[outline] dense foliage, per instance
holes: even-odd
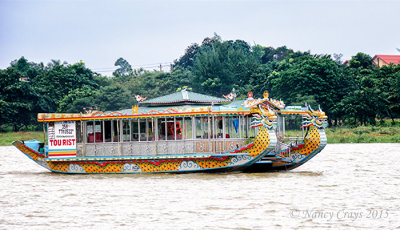
[[[104,111],[109,111],[129,108],[136,103],[134,96],[138,94],[150,98],[175,92],[183,88],[187,88],[197,92],[218,96],[229,93],[234,87],[239,99],[244,99],[248,91],[252,91],[259,98],[266,89],[273,98],[282,99],[286,104],[299,105],[306,103],[316,107],[320,105],[327,113],[332,125],[349,124],[375,124],[378,119],[389,118],[393,120],[400,117],[400,65],[390,65],[379,68],[373,65],[371,56],[363,53],[356,54],[345,64],[341,64],[340,55],[313,55],[309,52],[296,52],[284,46],[275,48],[258,45],[252,46],[242,40],[224,41],[216,35],[198,44],[194,43],[188,47],[183,55],[175,61],[170,72],[148,71],[141,69],[133,69],[125,59],[119,58],[115,63],[116,69],[112,77],[102,76],[92,71],[81,62],[73,64],[63,63],[54,60],[47,65],[30,62],[23,57],[12,62],[8,68],[0,71],[0,126],[11,125],[16,130],[36,123],[36,114],[40,112],[83,112],[83,108],[93,108]]]

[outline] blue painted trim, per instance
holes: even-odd
[[[253,163],[256,164],[260,164],[273,163],[273,161],[264,160],[260,160],[260,161]]]

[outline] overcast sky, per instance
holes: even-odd
[[[395,48],[400,48],[400,1],[356,0],[345,1],[315,0],[283,0],[255,1],[237,0],[233,1],[223,0],[166,0],[162,1],[150,0],[143,1],[99,0],[0,0],[0,70],[8,67],[11,61],[23,56],[30,61],[48,63],[52,59],[74,63],[82,60],[90,68],[103,74],[109,74],[118,58],[122,57],[132,64],[135,69],[141,66],[149,68],[164,63],[169,63],[183,55],[186,47],[193,43],[200,43],[205,37],[209,37],[216,33],[224,40],[233,40],[240,39],[252,44],[276,47],[285,45],[289,48],[302,51],[310,51],[314,54],[327,54],[340,53],[344,55],[343,60],[350,58],[358,52],[364,52],[372,56],[376,54],[400,54]]]

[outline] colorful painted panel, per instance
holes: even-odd
[[[76,130],[75,121],[62,121],[60,122],[49,123],[48,128],[48,158],[61,157],[76,157]]]

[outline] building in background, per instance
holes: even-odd
[[[388,64],[392,63],[396,65],[399,65],[400,63],[400,55],[375,55],[373,58],[373,62],[375,66],[381,67],[386,65],[390,65]]]

